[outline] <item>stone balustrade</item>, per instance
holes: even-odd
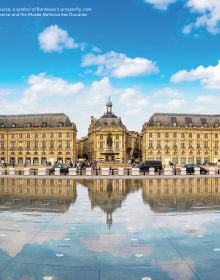
[[[41,176],[45,176],[46,174],[46,168],[38,168],[38,175]]]
[[[76,176],[77,174],[77,168],[69,168],[69,175],[72,176]]]
[[[108,176],[110,174],[109,170],[110,172],[109,168],[101,168],[101,175],[104,176]]]
[[[31,168],[28,167],[24,168],[24,174],[25,176],[29,176],[30,174],[30,169]]]
[[[140,169],[138,168],[132,168],[131,171],[131,175],[134,176],[139,176],[140,174]]]
[[[200,167],[195,167],[194,170],[194,175],[200,175]]]
[[[173,175],[172,171],[172,167],[166,166],[164,169],[164,174],[165,176],[169,176]]]
[[[119,176],[123,176],[124,174],[124,168],[118,168],[118,174]]]
[[[92,169],[93,168],[89,167],[87,168],[86,169],[86,176],[91,176],[92,174]]]
[[[149,174],[150,176],[154,176],[155,174],[155,169],[156,168],[153,167],[149,168]]]
[[[185,167],[181,167],[180,170],[180,174],[182,175],[186,175],[186,168]]]

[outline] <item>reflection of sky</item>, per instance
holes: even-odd
[[[220,236],[220,220],[218,211],[214,210],[183,212],[167,211],[163,213],[154,212],[149,205],[144,203],[141,189],[131,192],[127,191],[118,209],[113,210],[111,227],[106,224],[106,214],[98,205],[92,208],[87,186],[77,184],[77,199],[65,213],[9,211],[0,211],[0,264],[4,261],[11,261],[23,264],[23,268],[19,270],[18,266],[11,270],[7,269],[0,270],[0,279],[7,279],[6,276],[18,273],[21,277],[26,265],[33,264],[53,266],[58,265],[65,268],[85,267],[84,268],[98,267],[103,275],[112,275],[112,279],[116,278],[112,269],[108,270],[109,267],[116,267],[125,275],[134,275],[134,279],[140,279],[146,275],[155,279],[165,279],[192,280],[197,279],[195,274],[201,271],[201,262],[206,262],[206,274],[214,273],[211,260],[215,260],[215,266],[220,257]],[[133,268],[141,266],[145,269],[142,275]],[[123,267],[132,268],[132,272],[124,271]],[[64,272],[64,279],[69,279],[68,272]],[[49,203],[50,207],[54,203],[52,199]],[[33,266],[33,276],[37,268]],[[31,270],[25,273],[30,276]],[[102,194],[93,193],[100,196],[98,202]],[[113,196],[115,201],[116,197],[115,192]]]

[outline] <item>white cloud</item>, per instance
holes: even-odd
[[[188,104],[186,100],[182,99],[173,99],[169,101],[161,103],[157,103],[152,106],[154,110],[158,111],[159,112],[184,112],[188,111]]]
[[[208,94],[210,95],[201,95],[197,96],[194,103],[196,113],[208,113],[219,114],[220,100],[220,96],[218,95],[212,94]],[[207,105],[208,103],[208,107]]]
[[[172,4],[178,1],[179,0],[145,0],[145,2],[153,5],[154,7],[154,8],[162,10],[166,10],[170,4]]]
[[[137,88],[134,87],[120,88],[113,87],[109,79],[105,77],[98,81],[94,81],[90,85],[86,86],[82,83],[70,83],[70,82],[58,77],[49,76],[45,73],[41,73],[37,75],[30,75],[27,81],[27,85],[22,92],[20,92],[13,97],[13,99],[7,95],[0,95],[0,110],[2,114],[37,113],[51,113],[62,112],[67,114],[73,122],[77,123],[78,135],[81,136],[86,135],[90,120],[90,116],[101,117],[106,110],[105,105],[109,95],[111,96],[113,103],[113,110],[115,114],[122,118],[123,123],[131,130],[140,130],[146,116],[146,112],[150,104],[148,95],[147,96]]]
[[[50,76],[47,76],[46,73],[41,73],[38,75],[31,75],[28,79],[29,88],[24,91],[24,95],[29,96],[27,95],[32,95],[40,96],[38,95],[54,96],[56,95],[61,96],[72,95],[81,91],[84,87],[83,83],[78,82],[76,83],[70,83],[61,78],[54,77]]]
[[[58,25],[52,25],[48,27],[47,27],[39,34],[38,38],[40,46],[41,49],[45,52],[62,52],[64,48],[65,49],[75,49],[81,46],[77,42],[76,44],[75,40],[68,35],[68,32],[58,27]]]
[[[211,66],[205,67],[201,65],[196,68],[197,69],[192,69],[189,71],[185,70],[181,70],[176,73],[171,77],[171,81],[175,83],[185,82],[185,81],[189,82],[196,81],[200,81],[202,85],[209,89],[220,89],[220,61],[217,62],[219,63],[215,66]]]
[[[172,4],[178,2],[185,2],[185,8],[187,8],[190,12],[191,13],[195,15],[195,20],[191,22],[183,27],[182,32],[185,34],[189,34],[195,30],[196,30],[200,28],[204,28],[209,32],[213,34],[217,34],[220,30],[219,28],[220,16],[220,1],[218,0],[183,0],[185,1],[179,0],[145,0],[146,3],[152,4],[154,8],[162,10],[167,10],[167,9],[171,3]]]
[[[208,32],[215,34],[219,32],[219,28],[218,26],[220,19],[220,1],[218,0],[188,0],[186,3],[186,7],[189,8],[192,13],[194,13],[199,14],[199,15],[194,22],[189,25],[191,27],[188,29],[189,33],[191,32],[193,28],[196,29],[203,27],[207,29]]]
[[[0,96],[9,95],[10,95],[15,92],[15,90],[7,89],[0,89]]]
[[[81,65],[84,67],[93,66],[97,66],[96,74],[103,76],[110,76],[118,78],[121,78],[135,76],[146,75],[159,72],[159,70],[155,62],[142,57],[130,58],[123,54],[112,51],[110,52],[96,55],[91,53],[84,56]]]
[[[162,88],[156,91],[153,96],[156,98],[161,98],[165,97],[172,98],[178,98],[182,96],[182,92],[180,90],[167,87],[163,88]]]

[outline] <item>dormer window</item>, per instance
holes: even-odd
[[[1,127],[3,128],[7,126],[3,123],[1,123]]]
[[[219,127],[219,123],[217,121],[214,126],[217,128]]]
[[[173,127],[176,127],[177,125],[177,118],[175,117],[171,117],[171,122]]]
[[[186,126],[191,127],[192,127],[192,121],[191,117],[186,117],[185,120]]]
[[[47,127],[47,122],[42,122],[42,127]]]
[[[64,123],[63,122],[59,122],[58,125],[60,127],[64,126]]]
[[[13,128],[17,127],[16,126],[16,123],[12,123],[11,126]]]
[[[32,127],[32,123],[28,122],[27,125],[27,127]]]
[[[156,123],[156,124],[158,127],[161,126],[161,122],[159,121],[157,122]]]

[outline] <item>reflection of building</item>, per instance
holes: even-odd
[[[20,115],[0,116],[0,155],[1,163],[7,163],[11,165],[20,164],[32,164],[36,165],[48,162],[52,163],[57,160],[65,162],[66,161],[75,160],[76,138],[76,128],[75,124],[70,122],[69,118],[64,114],[38,114],[34,115]]]
[[[155,179],[143,180],[143,198],[144,202],[149,204],[152,210],[160,212],[165,211],[186,211],[188,210],[193,211],[197,211],[206,210],[210,208],[214,209],[220,207],[220,178],[177,178],[173,179]]]
[[[113,114],[112,109],[112,103],[109,98],[109,100],[106,104],[107,110],[105,114],[101,118],[97,119],[91,116],[91,123],[88,130],[88,136],[84,137],[77,141],[77,156],[81,158],[87,158],[90,160],[117,161],[120,162],[139,156],[138,144],[137,143],[138,137],[138,133],[134,132],[129,132],[123,124],[120,118]]]
[[[83,180],[83,185],[87,187],[89,193],[89,197],[91,201],[91,207],[93,208],[97,207],[101,208],[106,215],[106,223],[111,227],[113,220],[112,214],[119,208],[121,208],[123,202],[126,198],[127,194],[138,189],[140,181],[132,180],[126,180],[120,179],[116,180],[100,179],[95,180]]]
[[[76,191],[76,184],[75,180],[61,179],[38,179],[32,178],[28,179],[18,178],[0,178],[0,203],[1,209],[6,210],[15,210],[38,211],[36,212],[47,211],[47,212],[54,211],[63,212],[67,211],[71,203],[75,202],[77,196]]]
[[[142,134],[142,154],[143,160],[154,159],[162,160],[165,165],[170,161],[174,163],[182,164],[191,163],[207,163],[212,162],[216,163],[220,157],[219,147],[220,132],[219,128],[220,124],[220,115],[172,114],[163,113],[159,114],[155,114],[151,116],[150,120],[143,125]]]

